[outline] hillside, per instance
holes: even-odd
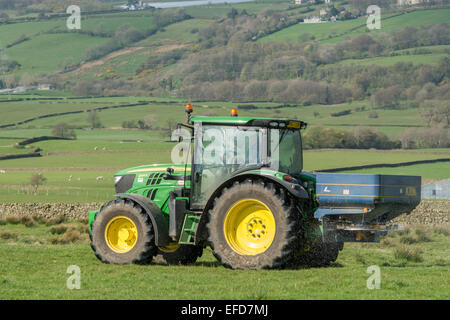
[[[63,3],[58,7],[30,6],[25,10],[9,8],[0,26],[2,79],[0,86],[4,89],[19,87],[31,88],[39,84],[51,84],[56,90],[36,94],[57,97],[92,96],[115,96],[111,99],[54,101],[38,100],[1,102],[0,108],[7,113],[0,120],[0,125],[13,125],[28,119],[26,128],[50,128],[58,121],[64,121],[78,128],[89,126],[84,113],[105,102],[105,106],[131,103],[142,100],[164,99],[182,104],[186,101],[194,101],[209,108],[202,109],[208,114],[227,114],[225,106],[250,104],[252,108],[244,108],[240,114],[255,113],[274,117],[285,116],[301,118],[315,125],[334,129],[336,136],[363,126],[386,135],[391,140],[400,141],[403,147],[449,147],[449,77],[450,27],[448,23],[450,7],[438,1],[435,5],[406,7],[382,7],[381,30],[368,30],[360,2],[334,1],[332,5],[322,4],[295,5],[284,0],[212,5],[182,8],[123,11],[113,9],[112,4],[86,0],[82,11],[81,30],[67,30]],[[102,111],[104,126],[120,128],[124,121],[136,121],[147,114],[148,106],[144,104],[124,110],[116,109]],[[155,112],[154,117],[160,128],[179,117],[166,112]],[[319,15],[323,11],[323,23],[303,23],[305,19]],[[55,117],[34,119],[48,114],[73,112]],[[332,22],[331,13],[336,14],[337,21]],[[430,138],[426,141],[420,137],[425,134]],[[333,143],[319,146],[334,147]],[[136,96],[147,98],[126,98]]]

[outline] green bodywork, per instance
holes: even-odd
[[[168,180],[164,179],[163,175],[167,174],[167,168],[174,168],[173,176],[185,176],[185,168],[188,176],[190,174],[191,166],[168,164],[154,164],[152,165],[147,165],[130,168],[119,171],[115,174],[115,177],[130,175],[136,175],[132,184],[131,188],[126,191],[126,193],[137,194],[147,197],[151,193],[155,192],[155,196],[152,201],[169,217],[169,209],[168,205],[170,192],[178,188],[183,188],[190,189],[190,180]],[[307,190],[313,198],[315,198],[314,189],[315,178],[312,173],[304,172],[300,174],[301,180],[309,182]],[[248,174],[252,173],[259,174],[263,174],[274,177],[281,181],[286,174],[268,169],[263,170],[250,170],[244,173]],[[89,213],[89,231],[91,231],[91,225],[95,218],[95,215],[101,210],[96,210]],[[187,227],[192,223],[188,220]],[[160,179],[159,184],[157,179]]]
[[[159,207],[169,221],[169,207],[170,193],[177,189],[181,189],[185,191],[191,189],[191,165],[161,164],[154,164],[135,167],[122,170],[115,174],[115,179],[126,176],[135,175],[133,180],[128,182],[129,186],[124,190],[118,191],[116,186],[117,193],[137,194],[150,199]],[[208,117],[192,116],[189,123],[194,126],[196,123],[233,126],[244,126],[248,125],[257,126],[261,121],[266,124],[272,121],[279,123],[283,122],[286,127],[295,127],[295,129],[303,128],[304,123],[294,119],[278,119],[247,117]],[[203,212],[197,209],[186,213],[179,241],[182,244],[194,244],[195,234]],[[310,198],[315,199],[314,190],[315,176],[311,173],[301,172],[301,167],[296,175],[296,182],[303,185],[308,193]],[[257,170],[246,170],[245,174],[254,174],[271,177],[274,180],[282,182],[286,173],[275,171],[268,168],[261,168]],[[100,210],[89,212],[89,229],[91,232],[91,227],[96,215]],[[186,199],[189,207],[190,197],[177,197],[177,199]],[[172,168],[174,172],[168,173],[167,168]],[[255,121],[260,121],[256,125]]]

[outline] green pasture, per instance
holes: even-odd
[[[18,72],[22,74],[27,73],[33,75],[44,72],[53,72],[63,69],[57,65],[69,58],[75,63],[82,61],[85,56],[86,50],[90,48],[107,42],[109,38],[93,37],[88,35],[73,33],[64,33],[60,34],[44,34],[5,50],[6,55],[13,58],[23,66]]]
[[[131,26],[139,30],[144,31],[149,29],[155,26],[154,18],[152,14],[146,13],[139,15],[131,15],[127,13],[122,13],[118,14],[111,14],[98,16],[94,15],[92,16],[88,16],[81,20],[81,30],[86,31],[97,31],[101,30],[106,33],[113,34],[119,27],[124,26]]]
[[[135,44],[138,46],[142,46],[155,45],[155,42],[161,45],[168,45],[174,43],[183,43],[196,42],[198,39],[198,32],[191,31],[195,29],[201,30],[201,29],[209,26],[212,22],[211,20],[195,18],[172,24],[164,28],[164,31],[159,31],[155,34]]]
[[[77,231],[71,244],[58,244],[63,235],[51,234],[52,227],[40,223],[28,228],[22,225],[0,225],[0,258],[2,262],[0,269],[0,296],[5,299],[169,299],[201,300],[206,299],[286,300],[297,299],[391,299],[395,300],[414,299],[450,299],[448,271],[450,251],[448,233],[432,228],[425,229],[431,240],[401,246],[402,236],[393,234],[388,237],[389,241],[381,244],[346,244],[337,261],[327,268],[304,268],[280,270],[230,270],[223,267],[216,261],[209,248],[205,249],[203,255],[193,266],[168,266],[156,261],[149,265],[117,265],[103,264],[96,259],[89,245],[86,232]],[[80,268],[80,289],[69,290],[66,285],[69,275],[66,269],[73,264]],[[367,282],[370,275],[367,271],[370,265],[377,265],[380,269],[381,281],[379,289],[368,289]],[[408,260],[395,254],[404,249],[418,251],[416,258]],[[83,230],[82,223],[64,222],[65,226],[74,230]],[[409,235],[415,237],[412,230]]]
[[[267,42],[273,41],[280,42],[299,41],[299,37],[303,34],[309,34],[317,40],[321,40],[328,39],[329,34],[332,37],[348,32],[352,29],[365,25],[367,19],[363,18],[343,21],[337,21],[333,23],[319,23],[315,24],[305,23],[300,23],[281,30],[259,39],[258,41]]]
[[[4,47],[9,44],[18,39],[23,35],[33,39],[40,35],[39,33],[48,31],[54,28],[58,28],[62,26],[66,28],[66,20],[60,19],[62,20],[55,20],[26,22],[20,23],[4,24],[0,25],[0,46]]]
[[[276,0],[277,1],[261,1],[244,3],[224,4],[211,5],[195,6],[185,7],[186,13],[196,18],[207,19],[211,19],[223,16],[230,12],[233,8],[241,12],[244,10],[251,14],[256,14],[262,10],[266,9],[281,10],[286,9],[292,4],[284,0],[280,1]]]
[[[441,163],[427,164],[421,164],[409,166],[400,167],[392,168],[379,168],[350,171],[346,172],[358,174],[362,173],[367,174],[379,174],[402,175],[419,175],[423,177],[423,178],[440,180],[443,179],[450,179],[450,162],[439,162]],[[449,159],[450,153],[445,156]]]
[[[367,18],[363,17],[357,19],[327,23],[307,24],[301,23],[284,29],[257,40],[260,41],[298,41],[301,35],[308,33],[315,37],[316,40],[321,40],[325,42],[335,43],[367,32],[366,27]],[[402,29],[406,27],[414,27],[419,28],[426,25],[444,23],[448,23],[448,17],[450,13],[450,9],[432,9],[428,10],[419,10],[398,15],[396,14],[382,14],[381,19],[381,30],[370,30],[369,34],[381,37],[383,32],[389,32]]]
[[[343,60],[336,64],[350,65],[348,64],[367,65],[392,66],[399,62],[404,63],[412,63],[413,65],[428,64],[438,64],[442,58],[450,56],[446,53],[436,53],[432,54],[416,54],[396,56],[384,57],[380,57],[361,59],[351,59]]]

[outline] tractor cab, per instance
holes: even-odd
[[[203,209],[214,191],[224,182],[237,175],[249,171],[279,172],[294,177],[298,176],[302,170],[302,144],[300,130],[306,126],[304,122],[288,119],[273,119],[242,117],[203,117],[198,116],[189,118],[193,128],[194,141],[191,174],[191,207],[195,209]]]

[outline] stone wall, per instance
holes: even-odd
[[[75,204],[55,203],[44,203],[40,204],[26,203],[11,203],[9,204],[0,204],[0,217],[3,217],[11,215],[24,216],[35,216],[47,218],[50,218],[61,215],[65,217],[69,220],[76,220],[87,219],[89,211],[98,210],[104,203],[79,203]]]
[[[38,204],[24,203],[22,204],[13,203],[9,204],[0,204],[0,217],[4,217],[10,215],[27,216],[36,216],[48,218],[61,215],[65,216],[67,219],[72,220],[86,219],[89,212],[100,208],[104,203],[86,203],[70,204],[58,203]],[[391,223],[414,224],[425,224],[429,225],[450,224],[450,201],[428,200],[423,200],[417,208],[408,215],[404,214],[391,221]]]

